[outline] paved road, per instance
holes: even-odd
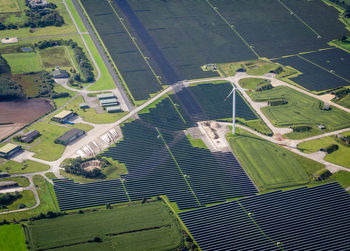
[[[89,22],[88,22],[83,13],[80,6],[76,1],[77,0],[72,0],[73,3],[80,17],[84,24],[94,43],[109,72],[119,91],[124,101],[127,106],[129,111],[132,111],[134,108],[126,94],[123,87],[115,73],[113,67],[110,65],[102,47],[98,41],[94,32],[90,26]]]

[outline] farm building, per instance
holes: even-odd
[[[28,143],[30,143],[40,136],[40,132],[36,130],[32,130],[30,131],[21,137],[21,142]]]
[[[112,113],[121,112],[122,111],[120,105],[116,105],[116,106],[107,107],[106,109],[108,113]]]
[[[54,79],[70,78],[69,77],[69,73],[67,71],[63,70],[61,70],[57,65],[54,71],[52,71],[52,75]]]
[[[10,175],[6,172],[0,172],[0,178],[4,178],[9,176]]]
[[[13,181],[2,181],[4,182],[0,182],[0,190],[2,189],[6,189],[16,187],[18,187],[18,183]]]
[[[54,121],[61,123],[70,119],[75,115],[72,111],[67,111],[65,110],[61,112],[52,117],[51,120]]]
[[[64,145],[68,145],[71,142],[75,140],[85,134],[86,132],[80,129],[74,128],[65,133],[61,136],[55,140],[55,144],[56,143]]]
[[[0,148],[0,157],[5,158],[9,158],[16,153],[22,149],[21,146],[10,143],[9,143],[4,146]]]
[[[106,93],[104,94],[100,94],[96,96],[98,99],[99,100],[111,99],[116,98],[114,94],[112,93]]]
[[[119,103],[117,99],[116,98],[112,98],[110,99],[106,99],[100,100],[100,103],[102,107],[106,107],[119,105]]]
[[[80,104],[79,105],[80,109],[86,109],[90,108],[88,104],[84,103]]]

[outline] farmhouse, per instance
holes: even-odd
[[[6,189],[16,187],[18,187],[18,183],[13,181],[2,181],[4,182],[0,182],[0,190],[2,189]]]
[[[40,132],[36,130],[32,130],[30,131],[26,134],[21,137],[21,142],[26,143],[30,143],[40,136]]]
[[[54,79],[70,78],[69,77],[69,73],[67,71],[63,70],[60,69],[59,66],[56,66],[55,70],[53,72],[52,70],[52,75]]]
[[[68,145],[71,142],[75,140],[86,133],[86,132],[80,129],[74,128],[69,131],[65,133],[61,136],[55,140],[55,144],[56,143],[64,145]]]
[[[61,112],[52,117],[51,120],[54,121],[61,123],[70,119],[75,115],[72,111],[67,111],[65,110]]]
[[[21,146],[10,143],[9,143],[4,146],[0,148],[0,157],[5,158],[9,158],[16,153],[22,149]]]

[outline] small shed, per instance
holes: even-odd
[[[32,130],[30,131],[26,134],[21,137],[21,142],[28,143],[30,143],[34,141],[34,139],[38,138],[40,136],[40,132],[36,130]]]
[[[4,146],[0,148],[0,157],[5,158],[9,158],[13,155],[21,150],[23,148],[19,145],[17,145],[10,143],[9,143]]]
[[[74,116],[74,113],[72,111],[68,111],[64,110],[65,111],[62,111],[51,118],[52,121],[57,121],[55,122],[63,123],[63,121],[66,121],[70,119]]]
[[[106,93],[104,94],[99,94],[96,96],[98,99],[99,100],[111,99],[116,98],[114,94],[112,93]]]
[[[79,105],[80,109],[86,109],[90,108],[88,104],[84,103],[80,104]]]
[[[2,189],[6,189],[10,188],[17,187],[19,186],[17,182],[11,181],[2,181],[4,182],[0,182],[0,190]]]
[[[70,78],[69,77],[69,73],[67,71],[63,70],[60,69],[59,66],[56,66],[55,70],[53,72],[52,70],[52,75],[54,79]]]
[[[61,136],[56,139],[55,142],[56,143],[64,145],[68,145],[71,142],[75,140],[85,134],[86,132],[82,130],[77,128],[73,128],[65,133]]]
[[[121,112],[122,110],[120,106],[121,105],[117,105],[115,106],[107,107],[106,109],[108,113],[112,113]]]

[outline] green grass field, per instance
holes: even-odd
[[[94,212],[90,211],[83,214],[76,214],[64,216],[52,219],[45,219],[32,222],[28,227],[31,246],[35,249],[42,249],[60,247],[64,250],[176,250],[183,246],[183,239],[179,224],[165,205],[160,202],[154,202],[150,203],[116,207],[112,209],[101,209]],[[91,243],[86,242],[95,237],[100,237],[103,241],[100,243],[93,242]],[[70,245],[65,247],[63,245]]]
[[[0,13],[13,12],[19,12],[20,10],[19,5],[17,1],[18,0],[0,0]]]
[[[25,241],[25,237],[24,232],[21,225],[20,224],[17,224],[13,225],[4,225],[0,226],[0,250],[5,251],[26,251],[27,249]]]
[[[196,139],[192,138],[191,134],[187,134],[186,136],[189,141],[193,147],[195,147],[207,149],[207,147],[204,142],[200,139]]]
[[[232,133],[228,135],[229,142],[235,154],[238,158],[249,175],[260,190],[264,190],[301,185],[309,183],[311,180],[311,176],[318,170],[322,169],[322,165],[314,161],[304,158],[268,141],[262,139],[239,128],[236,135],[232,137]]]
[[[347,95],[341,99],[342,100],[337,101],[337,104],[341,105],[347,108],[350,108],[350,96],[349,94]]]
[[[7,221],[11,221],[14,219],[27,219],[31,217],[39,215],[41,212],[45,213],[49,211],[58,211],[58,207],[53,189],[53,186],[45,180],[45,178],[40,175],[36,175],[33,177],[33,181],[37,189],[40,201],[41,202],[39,206],[31,210],[7,214],[0,215],[0,221],[3,221],[5,218]]]
[[[300,138],[320,134],[324,131],[317,129],[317,125],[320,124],[327,126],[325,132],[332,131],[348,127],[350,126],[350,114],[349,114],[332,106],[330,111],[325,111],[320,109],[321,102],[311,97],[285,86],[280,86],[272,89],[261,92],[248,93],[254,101],[265,101],[270,99],[283,98],[287,100],[288,104],[276,106],[268,106],[261,109],[264,113],[276,127],[287,127],[295,125],[306,124],[312,126],[313,128],[312,132],[300,133],[295,132],[285,135],[290,138]]]
[[[335,136],[327,136],[329,137],[324,137],[322,138],[304,142],[298,145],[298,147],[302,152],[309,153],[315,152],[332,144],[337,144],[339,147],[339,149],[331,153],[326,155],[325,160],[336,164],[350,168],[350,147],[345,146],[336,141],[336,140]],[[347,132],[342,134],[346,136],[350,136],[350,131]]]
[[[69,101],[72,97],[76,95],[76,92],[69,90],[65,88],[58,84],[55,84],[54,91],[58,93],[63,92],[67,92],[72,96],[70,97],[61,98],[53,99],[57,109]]]
[[[22,163],[17,162],[10,160],[0,166],[0,170],[3,171],[7,172],[11,174],[24,173],[29,173],[45,171],[49,169],[49,166],[45,164],[41,163],[31,160],[27,160]]]
[[[22,53],[4,54],[2,55],[8,62],[11,68],[11,72],[15,74],[19,73],[36,72],[41,71],[42,69],[38,55],[35,53],[30,53],[32,52],[28,53]]]
[[[7,210],[15,210],[20,209],[19,205],[22,204],[24,204],[26,208],[28,208],[34,206],[36,203],[35,199],[34,194],[31,190],[25,190],[21,192],[19,192],[22,196],[23,197],[15,201],[11,204],[7,206]],[[4,209],[0,209],[0,213],[1,212],[7,211]]]
[[[241,79],[239,82],[240,86],[243,88],[255,90],[258,84],[262,83],[266,83],[267,82],[263,80],[265,79],[251,78],[244,78],[246,79]]]
[[[30,185],[30,184],[29,180],[25,177],[11,177],[7,178],[2,178],[0,181],[12,181],[17,182],[19,186],[24,187],[26,187]],[[1,165],[0,167],[1,169]]]
[[[50,179],[56,179],[57,178],[55,174],[52,172],[49,172],[45,173],[45,176]]]
[[[52,35],[68,34],[72,33],[76,33],[77,31],[71,19],[69,14],[61,0],[50,0],[50,2],[52,2],[56,4],[57,5],[57,9],[62,17],[64,18],[65,24],[60,27],[52,26],[45,27],[41,28],[29,29],[31,28],[22,28],[15,30],[0,30],[0,37],[16,37],[21,38],[34,37]],[[20,0],[19,1],[19,2],[24,4],[24,1]],[[12,21],[12,19],[11,19],[7,21]],[[15,20],[18,21],[22,21],[20,20]]]
[[[91,38],[90,35],[84,35],[84,38],[93,55],[94,58],[101,72],[101,75],[99,79],[91,86],[90,86],[88,90],[94,91],[101,90],[105,90],[112,89],[116,88],[115,84],[103,60],[100,55]]]
[[[336,181],[345,189],[349,187],[350,187],[350,172],[344,171],[339,171],[335,173],[332,176],[326,180],[329,181]]]
[[[86,29],[77,11],[74,6],[73,2],[71,1],[66,1],[66,3],[69,9],[72,14],[73,17],[76,22],[78,27],[81,32],[86,32]]]
[[[73,67],[69,58],[66,51],[65,47],[61,46],[59,47],[55,47],[49,48],[42,50],[39,51],[39,53],[42,65],[46,70],[50,71],[57,66],[61,67],[62,68],[73,68]]]
[[[39,95],[41,82],[39,74],[32,74],[28,75],[20,74],[12,74],[11,78],[22,86],[24,91],[28,98],[29,97],[35,97]]]

